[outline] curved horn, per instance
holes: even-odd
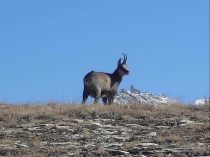
[[[125,63],[125,55],[126,54],[122,53],[124,57],[123,59],[123,63]]]
[[[124,56],[123,63],[126,63],[127,59],[127,54],[125,54],[123,53]]]

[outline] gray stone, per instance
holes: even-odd
[[[130,155],[130,153],[126,151],[119,150],[113,149],[106,149],[106,151],[107,151],[113,155],[115,156],[116,155],[126,155],[126,156]]]

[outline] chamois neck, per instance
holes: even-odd
[[[118,69],[116,69],[112,74],[113,77],[119,84],[122,80],[122,76],[120,74]]]

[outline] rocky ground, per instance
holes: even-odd
[[[155,156],[159,157],[166,156],[210,156],[210,113],[209,104],[200,106],[175,104],[167,105],[161,105],[155,106],[147,104],[132,104],[124,106],[116,105],[107,106],[99,105],[89,105],[85,106],[70,104],[63,104],[49,103],[41,105],[32,105],[28,104],[22,105],[13,105],[1,103],[0,106],[0,156],[42,157],[43,156],[55,157],[92,156],[144,156]]]

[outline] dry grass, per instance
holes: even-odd
[[[180,140],[180,136],[175,134],[169,134],[169,136],[167,140],[170,142],[178,142]]]
[[[134,148],[139,142],[140,141],[133,141],[131,142],[124,142],[123,145],[126,149]]]
[[[97,156],[109,156],[109,153],[103,148],[98,148],[95,152],[94,154]]]
[[[14,143],[14,139],[11,137],[8,137],[0,139],[0,143],[3,144],[9,144],[9,145]]]
[[[15,141],[22,140],[32,147],[39,149],[41,142],[53,139],[53,137],[46,137],[45,134],[38,134],[34,137],[30,131],[26,133],[22,130],[15,129],[21,126],[29,127],[33,126],[37,126],[41,124],[52,124],[53,128],[55,124],[60,126],[79,127],[75,119],[108,119],[118,121],[117,125],[125,125],[125,123],[132,124],[137,124],[141,126],[146,126],[153,128],[156,126],[163,126],[168,128],[164,128],[153,130],[153,131],[157,132],[157,136],[150,139],[152,142],[156,142],[159,144],[168,144],[187,143],[187,139],[193,142],[201,142],[205,143],[210,140],[210,125],[209,121],[210,115],[210,106],[208,105],[199,106],[176,104],[155,106],[153,105],[136,103],[124,106],[122,106],[115,104],[108,106],[94,104],[88,105],[66,104],[59,104],[52,102],[37,105],[35,104],[22,104],[24,105],[7,104],[0,102],[0,132],[4,132],[10,130],[18,137],[8,136],[0,137],[0,144],[6,144],[13,145]],[[46,150],[38,152],[31,150],[27,150],[25,153],[31,156],[46,156],[46,154],[53,156],[59,156],[59,154],[68,154],[68,150],[59,148],[55,146],[51,146]],[[77,131],[80,132],[80,141],[89,142],[93,137],[90,133],[92,128],[85,128]],[[141,140],[133,138],[135,139],[123,143],[123,147],[126,149],[130,149],[136,146],[136,144]],[[204,155],[207,148],[204,146],[198,147],[193,151],[198,155]],[[194,121],[194,123],[187,125],[184,130],[179,121],[183,119]],[[98,148],[94,150],[96,155],[108,155],[108,152],[102,148]],[[129,131],[131,134],[140,135],[139,138],[144,135],[143,131],[134,129]],[[67,130],[62,130],[62,132],[69,131]],[[162,156],[161,152],[158,156]],[[68,149],[74,149],[73,147]],[[30,136],[30,140],[28,140]],[[21,152],[17,152],[17,154]]]
[[[33,142],[31,144],[36,147],[40,147],[41,139],[39,137],[35,137],[31,142]]]
[[[208,148],[206,147],[198,147],[194,149],[195,154],[197,155],[201,155],[205,154],[206,151],[207,153]],[[206,153],[206,155],[207,155],[207,154]]]
[[[182,105],[178,104],[166,105],[160,105],[156,107],[152,105],[144,104],[132,104],[128,106],[121,106],[116,104],[108,106],[94,104],[86,106],[85,105],[63,104],[58,104],[51,102],[45,104],[39,105],[28,105],[30,104],[22,105],[13,105],[0,103],[0,126],[5,125],[3,126],[10,127],[16,127],[20,123],[38,123],[45,122],[50,119],[51,121],[60,120],[72,120],[75,118],[103,118],[107,117],[112,118],[121,118],[128,121],[132,121],[135,118],[143,117],[151,119],[166,119],[175,116],[179,119],[183,119],[190,115],[194,121],[195,120],[204,121],[209,116],[207,111],[208,111],[206,106],[202,106]]]
[[[171,133],[168,133],[168,131],[165,135],[163,134],[157,137],[157,142],[160,143],[170,143],[177,142],[181,140],[180,135],[175,134]]]

